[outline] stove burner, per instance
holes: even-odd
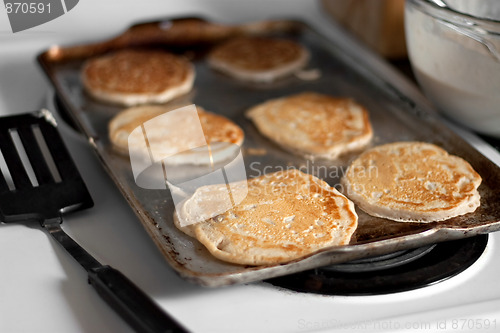
[[[473,264],[482,255],[487,243],[488,235],[480,235],[475,237],[445,242],[412,250],[398,252],[377,257],[358,260],[347,263],[323,267],[286,276],[270,279],[265,281],[273,285],[296,291],[330,295],[375,295],[393,293],[415,289],[443,281],[460,273]]]
[[[406,264],[423,256],[430,252],[436,245],[432,245],[426,246],[415,249],[400,251],[384,255],[351,261],[350,262],[322,267],[321,269],[334,272],[347,272],[354,273],[367,272],[387,269],[405,264]]]
[[[498,138],[482,134],[478,133],[476,133],[478,136],[488,143],[494,148],[498,151],[500,152],[500,138]]]

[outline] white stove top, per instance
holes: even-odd
[[[99,260],[120,270],[185,326],[195,332],[292,332],[331,331],[334,327],[340,332],[401,332],[411,329],[429,332],[495,332],[500,330],[500,288],[496,280],[500,273],[500,233],[491,234],[487,248],[479,260],[463,273],[440,283],[417,290],[381,296],[325,296],[290,292],[262,282],[209,290],[183,281],[169,267],[85,142],[65,124],[60,122],[60,129],[95,201],[95,208],[67,216],[63,225],[66,231]],[[53,44],[71,44],[111,36],[121,31],[131,23],[151,18],[196,15],[224,22],[237,22],[279,17],[296,17],[304,20],[327,36],[338,33],[316,2],[296,0],[238,2],[232,1],[119,1],[87,0],[81,2],[69,13],[37,28],[15,34],[11,33],[4,10],[0,12],[0,115],[31,111],[46,105],[49,86],[33,59],[37,53]],[[131,332],[130,328],[103,302],[88,284],[85,271],[36,225],[0,225],[0,332],[65,332]],[[482,152],[500,165],[500,154],[470,133],[457,129]],[[375,59],[373,64],[384,70],[387,65]],[[422,97],[409,83],[405,83],[415,96]]]

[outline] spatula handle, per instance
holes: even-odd
[[[88,273],[89,283],[95,288],[98,293],[117,313],[139,333],[163,333],[186,332],[188,331],[184,328],[157,305],[131,281],[118,271],[109,266],[101,264],[96,260],[67,234],[64,231],[61,227],[62,217],[58,217],[41,221],[41,224],[67,252],[83,266]]]
[[[183,332],[189,332],[166,313],[147,296],[130,280],[117,270],[106,265],[93,269],[89,273],[89,282],[103,299],[126,321],[138,332],[151,333],[157,333],[162,332],[166,333]]]

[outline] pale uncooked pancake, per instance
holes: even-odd
[[[334,159],[343,153],[359,149],[369,143],[373,134],[367,110],[351,99],[345,98],[336,98],[326,95],[310,92],[299,94],[267,101],[248,110],[246,114],[254,123],[261,133],[287,150],[311,158]]]
[[[233,181],[226,184],[218,184],[206,185],[198,187],[191,196],[176,204],[174,216],[174,223],[176,227],[191,237],[196,237],[194,228],[196,223],[203,222],[219,215],[233,208],[237,204],[242,202],[248,194],[248,183],[246,179],[239,181]]]
[[[164,51],[146,50],[122,50],[114,53],[104,55],[90,59],[84,65],[82,71],[82,81],[85,88],[90,95],[98,100],[128,106],[151,103],[164,103],[188,92],[192,89],[195,75],[194,67],[187,59]]]
[[[185,213],[183,211],[184,203],[180,204],[176,207],[176,211],[173,216],[174,225],[180,230],[187,235],[194,238],[196,237],[193,224],[188,224],[184,222],[183,223],[180,217],[179,219],[179,214],[183,214]],[[184,214],[182,217],[182,218],[186,218]]]
[[[309,53],[302,45],[290,40],[283,39],[247,36],[235,38],[225,42],[215,47],[209,55],[207,59],[209,65],[218,70],[238,79],[249,81],[269,82],[290,74],[300,69],[307,64],[309,57]]]
[[[343,193],[356,203],[364,211],[371,215],[398,221],[412,221],[421,222],[438,221],[475,211],[480,204],[480,195],[477,189],[482,179],[466,160],[449,154],[444,150],[432,144],[420,142],[397,142],[376,147],[365,152],[352,162],[341,182],[344,188]]]
[[[199,241],[204,244],[211,254],[222,260],[238,264],[257,265],[278,264],[301,258],[328,247],[348,244],[357,226],[357,217],[353,203],[335,189],[320,179],[297,170],[293,169],[264,175],[244,181],[248,186],[248,192],[241,202],[212,218],[189,226],[188,234],[194,234]],[[212,198],[225,190],[226,184],[201,187],[196,195],[198,199],[185,204],[192,205],[204,198]],[[184,208],[184,212],[198,210],[194,207]],[[243,189],[243,181],[232,187]]]
[[[244,133],[238,125],[223,116],[206,111],[202,107],[197,107],[196,119],[191,119],[178,108],[153,105],[133,107],[125,110],[113,117],[108,126],[110,141],[115,149],[124,154],[135,153],[149,159],[148,147],[151,151],[154,162],[162,161],[168,165],[189,164],[200,165],[217,163],[235,155],[235,146],[238,150],[244,139]],[[144,131],[147,136],[147,148],[144,143],[144,132],[136,130],[144,125]]]

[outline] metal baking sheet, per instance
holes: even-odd
[[[285,20],[258,22],[245,25],[227,26],[201,20],[188,18],[135,25],[116,38],[92,44],[51,48],[40,54],[38,60],[53,85],[62,106],[95,150],[100,160],[169,264],[184,278],[195,283],[210,287],[251,282],[341,262],[499,230],[500,224],[500,174],[499,168],[442,124],[430,113],[399,91],[395,85],[376,74],[367,64],[362,54],[350,54],[303,23]],[[107,130],[108,121],[122,108],[96,102],[84,94],[80,79],[80,69],[83,61],[89,57],[124,47],[162,47],[186,55],[193,61],[196,69],[195,90],[181,98],[231,118],[243,128],[246,136],[242,149],[248,178],[258,176],[264,171],[275,171],[285,168],[295,167],[324,179],[333,186],[339,186],[339,179],[356,154],[348,154],[335,161],[312,161],[287,153],[260,135],[254,126],[242,115],[247,108],[269,99],[306,91],[313,91],[338,96],[349,96],[368,108],[374,129],[374,136],[370,147],[394,141],[419,140],[433,143],[469,161],[484,180],[480,187],[481,205],[475,212],[440,222],[424,223],[403,223],[372,217],[358,209],[359,225],[349,245],[327,248],[308,257],[285,264],[266,266],[243,266],[223,262],[211,256],[201,244],[177,230],[173,223],[174,206],[169,190],[148,190],[138,187],[133,179],[129,158],[116,153],[110,147]],[[240,82],[210,69],[204,60],[207,50],[214,44],[222,39],[241,34],[257,34],[287,37],[304,45],[311,51],[311,59],[307,69],[320,71],[320,77],[314,80],[305,80],[295,76],[282,79],[274,83],[256,84]]]

